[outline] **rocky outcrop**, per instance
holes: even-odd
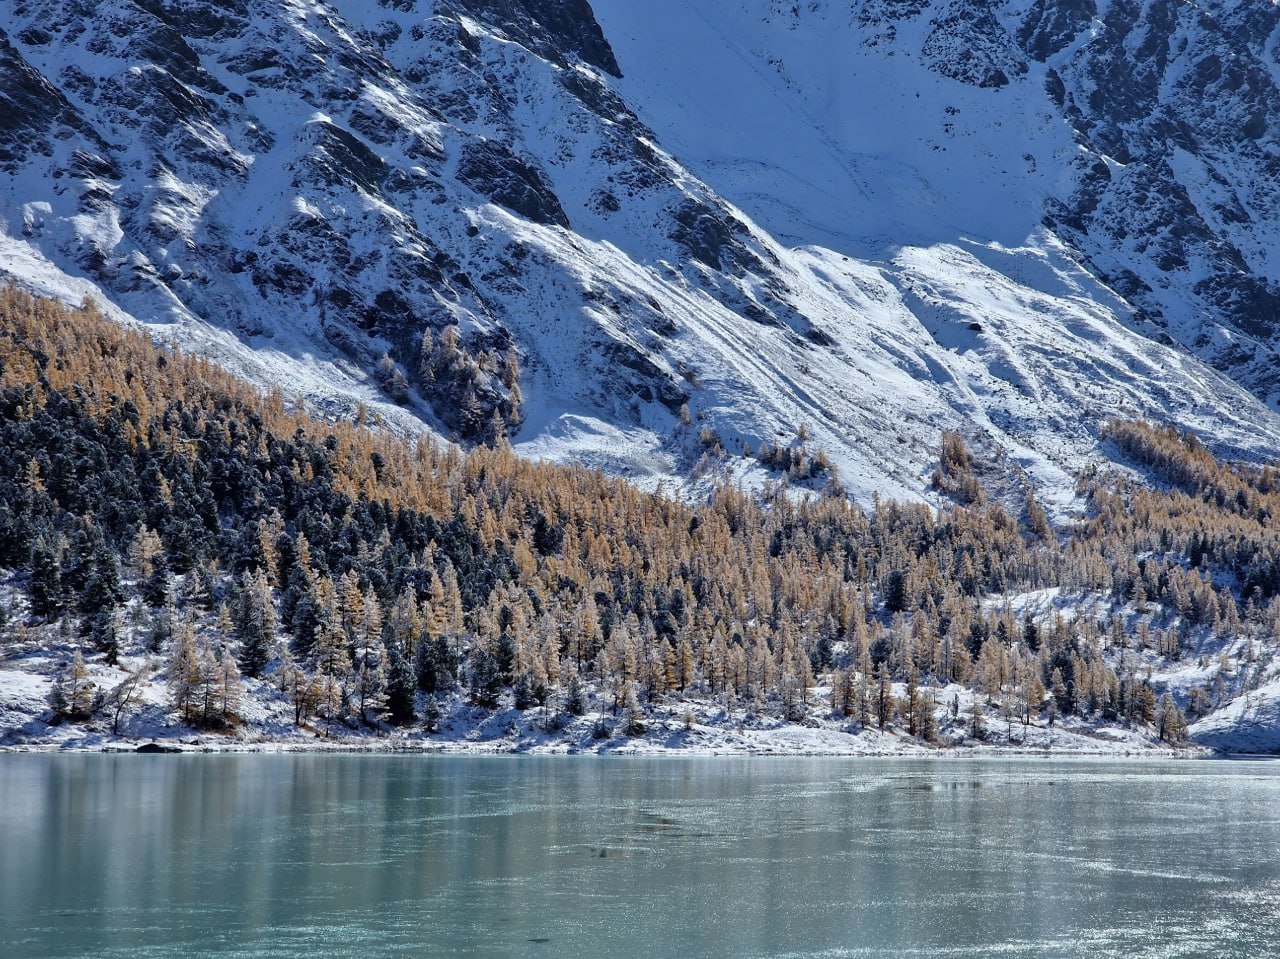
[[[622,75],[613,52],[597,22],[587,0],[458,0],[458,5],[546,59],[563,67],[576,60],[589,64],[615,77]],[[383,0],[391,6],[396,0]]]
[[[1074,188],[1049,208],[1050,222],[1164,332],[1270,401],[1280,398],[1280,328],[1275,307],[1280,291],[1280,264],[1273,255],[1275,226],[1280,209],[1280,89],[1275,76],[1274,37],[1280,26],[1280,10],[1266,2],[1182,4],[1167,0],[1113,0],[1102,9],[1094,0],[1039,1],[1020,20],[1010,13],[1010,26],[1028,57],[1048,65],[1053,99],[1094,161],[1081,167]]]
[[[37,156],[52,155],[53,139],[79,135],[89,141],[94,139],[91,131],[63,94],[25,60],[19,51],[4,37],[0,35],[0,167],[12,173],[17,171],[21,163]]]
[[[991,7],[983,3],[959,2],[948,9],[944,8],[932,22],[930,31],[921,49],[922,56],[938,72],[953,79],[982,88],[1000,88],[1027,72],[1027,65],[1021,53],[1002,28]]]

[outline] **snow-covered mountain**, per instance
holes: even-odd
[[[734,3],[721,0],[557,0],[221,0],[16,0],[0,8],[0,272],[67,299],[92,293],[110,310],[339,414],[365,401],[401,427],[467,435],[495,409],[512,421],[515,446],[531,455],[585,460],[649,485],[693,472],[703,425],[729,452],[792,441],[801,423],[855,495],[918,496],[926,487],[942,428],[962,431],[987,461],[1068,501],[1072,471],[1097,453],[1097,427],[1110,414],[1166,417],[1198,430],[1227,454],[1280,453],[1280,420],[1273,414],[1276,256],[1271,240],[1280,176],[1270,131],[1279,100],[1273,38],[1280,15],[1270,2],[883,0]],[[421,337],[457,324],[472,365],[445,386],[420,375]],[[521,359],[522,408],[492,366],[512,346]],[[385,352],[413,387],[400,406],[386,392]],[[681,424],[682,404],[702,422]]]

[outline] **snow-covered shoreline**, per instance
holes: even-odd
[[[973,759],[1012,758],[1034,759],[1097,758],[1155,760],[1228,758],[1233,757],[1268,758],[1270,754],[1219,753],[1197,746],[1174,749],[1150,749],[1130,751],[994,746],[956,747],[925,747],[896,750],[832,750],[799,748],[787,751],[753,747],[752,743],[743,743],[737,748],[648,748],[629,746],[579,749],[567,743],[563,749],[526,749],[519,747],[480,746],[454,741],[409,740],[362,744],[352,741],[297,743],[293,742],[221,743],[202,741],[163,743],[170,748],[146,751],[138,748],[155,742],[121,740],[99,745],[79,745],[72,743],[52,743],[0,746],[0,754],[99,754],[122,755],[151,752],[190,755],[306,755],[347,754],[413,756],[466,756],[485,757],[552,756],[575,757],[631,756],[679,758],[899,758]]]
[[[182,723],[172,706],[161,670],[151,671],[115,728],[109,710],[96,711],[87,721],[57,720],[48,705],[59,656],[55,650],[33,649],[18,657],[12,648],[10,661],[0,664],[0,752],[132,752],[145,745],[198,753],[314,753],[341,752],[456,755],[566,755],[899,757],[1083,756],[1144,758],[1207,757],[1229,751],[1268,753],[1269,742],[1238,739],[1225,727],[1208,743],[1167,744],[1156,737],[1154,728],[1072,716],[1059,717],[1051,726],[1042,716],[1025,723],[988,703],[981,706],[978,736],[973,735],[975,692],[959,684],[924,689],[933,706],[935,732],[930,741],[911,735],[901,721],[880,729],[874,719],[865,726],[828,708],[831,690],[821,683],[809,690],[808,701],[797,721],[786,720],[775,703],[670,695],[645,707],[638,728],[627,731],[624,715],[610,708],[608,695],[590,685],[587,690],[588,708],[579,716],[553,706],[515,709],[508,694],[497,708],[475,707],[459,688],[435,701],[431,728],[421,723],[402,727],[309,719],[296,726],[289,699],[269,680],[246,680],[237,722],[225,729],[202,729]],[[146,661],[130,655],[114,668],[92,658],[88,673],[99,689],[110,690]],[[426,715],[426,697],[420,693],[415,715]],[[898,682],[890,690],[899,699],[906,689]]]
[[[239,730],[234,734],[203,732],[184,727],[153,728],[140,735],[113,736],[95,728],[54,725],[21,741],[0,742],[0,753],[130,753],[149,746],[151,751],[211,754],[310,754],[343,753],[412,755],[539,756],[799,757],[889,758],[1098,757],[1148,759],[1205,758],[1220,754],[1194,743],[1176,747],[1155,743],[1137,731],[1108,727],[1055,728],[1031,727],[1027,742],[1008,739],[1002,731],[983,741],[953,737],[930,743],[896,730],[852,730],[848,725],[829,722],[813,725],[767,722],[757,729],[734,724],[714,725],[656,722],[638,736],[601,735],[597,726],[608,714],[580,717],[568,728],[551,733],[541,730],[531,717],[520,717],[516,710],[499,710],[482,721],[454,724],[443,734],[427,734],[421,728],[402,731],[357,731],[344,728],[334,732],[296,730],[269,736],[258,730]]]

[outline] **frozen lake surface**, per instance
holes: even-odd
[[[0,755],[0,957],[168,957],[643,956],[679,957],[906,956],[1252,957],[1280,954],[1280,763],[1235,761],[1003,760],[984,759],[474,758],[316,755],[126,756]]]

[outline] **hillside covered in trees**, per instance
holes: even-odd
[[[780,485],[757,496],[723,485],[704,504],[682,504],[583,468],[535,464],[514,456],[502,436],[474,451],[392,437],[369,423],[322,423],[279,393],[263,395],[203,359],[164,349],[84,308],[71,310],[8,288],[0,296],[0,745],[97,743],[162,735],[208,742],[468,742],[493,747],[613,748],[713,744],[715,730],[810,730],[809,748],[848,750],[987,743],[1081,748],[1184,743],[1208,716],[1248,710],[1274,678],[1280,607],[1280,478],[1270,469],[1222,465],[1189,434],[1144,423],[1113,422],[1106,435],[1133,465],[1132,473],[1082,476],[1080,517],[1058,529],[1031,496],[1015,510],[988,497],[961,436],[942,436],[934,486],[953,506],[877,502],[864,510],[837,493],[800,495]]]

